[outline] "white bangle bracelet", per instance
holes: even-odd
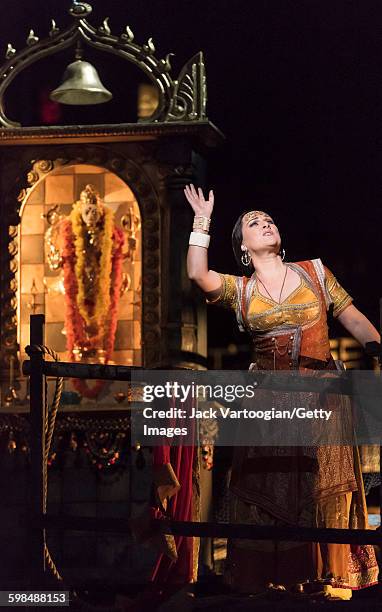
[[[210,235],[199,232],[191,232],[189,240],[189,245],[202,247],[207,249],[209,247],[210,239]]]

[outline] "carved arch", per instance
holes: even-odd
[[[95,28],[86,19],[92,11],[91,4],[74,1],[69,11],[75,22],[61,32],[53,19],[49,36],[41,40],[31,30],[27,39],[27,47],[18,52],[9,42],[6,54],[6,61],[0,68],[0,124],[8,128],[20,127],[20,124],[9,119],[6,115],[4,105],[4,96],[10,84],[23,70],[41,59],[51,56],[74,45],[80,41],[103,52],[110,53],[134,64],[155,84],[159,92],[159,104],[153,115],[144,120],[148,122],[197,121],[206,120],[206,82],[204,61],[202,52],[198,53],[188,61],[182,69],[177,80],[173,79],[170,74],[171,67],[170,60],[172,53],[168,53],[164,59],[158,59],[155,55],[156,49],[151,37],[143,46],[134,42],[134,34],[129,26],[125,26],[125,31],[118,36],[112,35],[107,17],[101,26]]]
[[[65,165],[86,164],[99,166],[112,172],[128,185],[134,194],[141,212],[142,230],[142,344],[143,366],[148,368],[157,367],[161,359],[161,272],[160,267],[161,221],[159,198],[151,181],[138,163],[123,155],[109,154],[108,150],[102,147],[83,147],[77,156],[71,148],[57,150],[49,157],[35,160],[25,167],[15,180],[4,201],[4,222],[2,228],[1,285],[3,289],[1,296],[1,328],[0,332],[2,365],[7,370],[12,355],[17,363],[19,347],[17,341],[17,285],[20,209],[35,185],[57,168]]]

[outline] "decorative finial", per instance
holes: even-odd
[[[108,24],[109,20],[109,17],[106,17],[103,22],[102,27],[101,25],[98,29],[98,33],[101,35],[109,35],[111,34],[111,30]]]
[[[83,18],[89,15],[92,11],[92,7],[90,4],[76,0],[72,0],[72,5],[70,9],[69,8],[69,12],[73,17],[82,19]]]
[[[49,36],[52,37],[56,36],[60,31],[60,30],[56,25],[56,23],[54,19],[52,19],[51,22],[51,28],[49,32]]]
[[[40,39],[36,36],[35,35],[33,29],[31,29],[28,36],[27,41],[26,41],[28,46],[30,46],[37,43],[39,40]]]
[[[133,42],[134,38],[134,34],[129,26],[127,25],[125,28],[125,32],[121,34],[120,39],[121,41],[126,42]]]
[[[160,60],[160,64],[164,72],[168,72],[172,69],[171,68],[170,58],[176,54],[172,53],[168,53],[165,58],[165,59]]]
[[[5,56],[6,59],[10,59],[15,55],[16,51],[15,47],[14,49],[11,43],[8,43],[7,48],[5,55]]]
[[[146,45],[143,45],[143,48],[147,53],[154,54],[156,50],[153,41],[152,37],[150,37]]]

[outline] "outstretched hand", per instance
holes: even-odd
[[[186,186],[184,190],[185,196],[194,211],[195,215],[202,216],[210,218],[212,214],[214,203],[214,195],[212,190],[209,191],[208,201],[205,199],[201,187],[196,190],[195,185],[191,184]]]

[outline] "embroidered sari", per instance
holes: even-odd
[[[307,527],[346,528],[368,529],[366,505],[357,446],[334,445],[311,447],[235,447],[230,487],[231,499],[231,522],[265,525],[297,525]],[[222,287],[221,295],[213,303],[235,310],[240,329],[248,331],[254,343],[256,361],[250,369],[271,370],[296,370],[308,374],[321,370],[325,373],[336,369],[330,350],[327,321],[327,311],[331,305],[336,318],[353,300],[319,259],[285,264],[300,275],[300,285],[279,304],[259,292],[255,274],[249,279],[221,273]],[[307,580],[331,579],[331,586],[356,589],[376,584],[378,576],[378,567],[372,546],[239,540],[229,540],[225,580],[240,591],[254,591],[270,582],[290,585]],[[341,427],[348,441],[351,427],[351,407],[349,398],[333,395],[329,401],[341,402],[336,427]],[[254,401],[261,402],[261,392]]]

